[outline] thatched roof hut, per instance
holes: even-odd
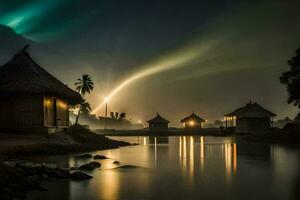
[[[157,116],[152,119],[147,121],[149,124],[149,131],[152,132],[167,132],[168,130],[168,125],[169,121],[164,118],[158,113],[157,112]]]
[[[75,105],[81,103],[82,99],[79,93],[74,91],[50,74],[34,61],[27,51],[28,45],[27,45],[8,62],[1,67],[0,68],[0,92],[1,96],[0,103],[0,127],[9,128],[44,128],[48,129],[51,128],[55,130],[58,128],[64,128],[69,126],[69,105]]]
[[[203,126],[206,121],[206,120],[200,117],[193,112],[192,114],[182,119],[181,122],[182,123],[184,128],[188,130],[195,130],[203,128]]]
[[[8,62],[1,67],[0,68],[0,91],[1,95],[12,96],[18,95],[22,93],[27,94],[37,94],[50,95],[59,97],[63,99],[67,99],[70,104],[73,105],[80,103],[82,99],[79,93],[74,91],[60,81],[44,69],[34,61],[27,51],[28,45],[27,45]]]
[[[226,127],[235,127],[235,131],[239,133],[244,133],[263,132],[267,131],[272,125],[272,118],[276,116],[276,114],[264,108],[257,103],[256,102],[252,103],[251,100],[249,103],[244,106],[237,109],[225,115],[224,114]]]
[[[234,117],[245,118],[257,118],[270,117],[274,117],[277,115],[272,112],[264,108],[257,103],[256,102],[254,103],[250,102],[244,106],[237,109],[232,112],[225,115],[226,116],[231,117],[236,116]]]
[[[156,117],[153,118],[153,119],[146,121],[149,123],[168,123],[170,122],[161,116],[159,115],[161,114],[157,113]]]

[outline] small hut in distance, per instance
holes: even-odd
[[[46,130],[46,132],[56,132],[69,126],[69,105],[75,105],[81,103],[82,99],[79,93],[72,90],[49,73],[36,63],[27,52],[28,45],[27,45],[7,63],[0,67],[0,92],[1,96],[0,101],[0,127],[27,130]]]
[[[238,133],[262,133],[269,130],[273,125],[273,118],[277,115],[272,112],[267,110],[261,106],[257,103],[253,103],[250,101],[249,103],[242,107],[237,109],[234,111],[224,116],[226,129],[227,128],[235,128],[235,132]]]
[[[149,124],[149,131],[153,133],[161,133],[166,132],[168,131],[168,127],[169,121],[159,115],[159,113],[157,113],[157,116],[152,119],[147,121]]]
[[[193,112],[191,115],[182,119],[181,122],[183,124],[183,128],[188,131],[195,131],[203,129],[204,125],[204,124],[206,121],[206,120],[200,117]]]

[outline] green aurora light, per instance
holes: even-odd
[[[43,1],[36,1],[30,4],[24,6],[14,11],[9,13],[2,16],[0,16],[0,24],[2,24],[10,27],[19,34],[23,35],[31,39],[35,40],[37,39],[38,40],[42,38],[36,37],[35,36],[41,34],[39,33],[33,32],[32,31],[41,24],[44,17],[49,12],[53,9],[58,6],[61,1],[57,0],[45,0]],[[46,30],[39,30],[43,36],[44,35],[48,37],[52,34],[50,33],[46,33],[48,34],[43,33]],[[59,33],[61,32],[55,31],[54,30],[54,35],[55,33]]]

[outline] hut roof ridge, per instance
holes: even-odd
[[[229,116],[246,117],[271,117],[276,116],[276,114],[264,108],[256,102],[252,103],[252,101],[244,106],[237,109],[232,112],[225,115],[225,116]]]
[[[158,112],[156,116],[156,117],[153,118],[147,121],[149,123],[169,123],[169,121],[161,116]]]
[[[16,93],[24,93],[28,94],[32,93],[37,94],[45,94],[54,95],[63,98],[67,98],[71,104],[75,104],[81,102],[82,99],[79,93],[73,90],[64,84],[44,69],[38,64],[34,61],[27,51],[29,46],[27,44],[24,48],[15,55],[5,64],[0,67],[0,90],[2,94],[12,95]]]
[[[192,119],[202,122],[205,122],[206,120],[200,117],[193,112],[192,114],[182,119],[181,122],[184,122],[189,120]]]

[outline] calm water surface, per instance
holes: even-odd
[[[95,178],[85,181],[61,181],[47,184],[48,192],[32,192],[27,199],[38,200],[56,200],[60,199],[69,200],[130,199],[244,199],[276,199],[280,200],[289,199],[300,199],[300,150],[290,149],[281,146],[237,144],[233,138],[221,137],[180,136],[182,137],[159,137],[155,138],[143,137],[113,137],[117,139],[141,144],[137,146],[124,147],[119,149],[91,152],[97,154],[105,155],[111,159],[100,161],[102,165],[101,169],[97,169],[90,173]],[[44,161],[55,163],[60,167],[76,167],[88,162],[93,159],[76,159],[74,154],[69,156],[49,157]],[[123,165],[129,165],[133,167],[116,168],[113,163],[116,159]]]

